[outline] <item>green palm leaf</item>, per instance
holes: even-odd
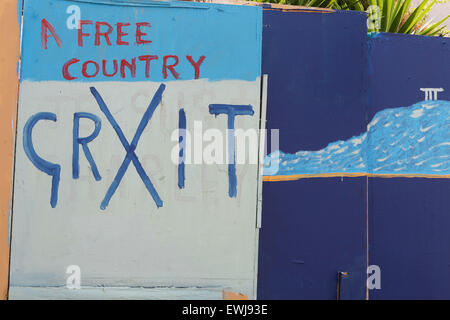
[[[410,33],[413,29],[425,15],[429,12],[436,1],[437,0],[433,0],[431,4],[430,5],[426,5],[429,4],[429,0],[424,0],[413,12],[408,18],[405,22],[400,28],[398,32],[401,33]]]
[[[397,1],[397,4],[399,4],[399,9],[396,11],[395,16],[388,30],[386,31],[395,33],[398,31],[400,24],[403,20],[409,8],[411,1],[412,0],[406,0],[404,1]]]

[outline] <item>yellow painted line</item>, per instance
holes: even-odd
[[[445,174],[441,175],[435,174],[383,174],[361,173],[327,173],[323,174],[309,174],[289,175],[267,176],[263,176],[263,181],[268,182],[291,181],[310,178],[317,178],[340,177],[368,177],[391,178],[450,178],[450,174]]]

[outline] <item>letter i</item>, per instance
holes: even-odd
[[[178,176],[178,186],[180,189],[184,189],[185,185],[185,159],[186,137],[186,116],[185,112],[183,108],[181,108],[179,112],[179,153]]]

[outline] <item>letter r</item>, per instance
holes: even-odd
[[[73,149],[72,170],[73,178],[78,180],[79,176],[79,145],[81,144],[86,157],[91,167],[92,172],[96,181],[100,181],[101,177],[97,168],[96,164],[90,151],[88,145],[88,143],[94,140],[98,135],[101,129],[101,122],[100,118],[93,114],[84,112],[74,113],[73,136]],[[79,138],[79,126],[80,118],[84,118],[92,120],[95,124],[95,128],[93,133],[89,136],[84,138]]]

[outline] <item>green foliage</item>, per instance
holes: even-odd
[[[368,32],[385,32],[422,35],[434,36],[439,35],[444,36],[447,32],[444,24],[450,15],[437,22],[427,21],[427,15],[438,0],[424,0],[415,8],[411,8],[411,4],[412,0],[269,0],[268,2],[273,3],[296,5],[310,7],[316,7],[346,10],[364,11],[368,13]],[[255,0],[261,2],[267,2],[263,0]]]

